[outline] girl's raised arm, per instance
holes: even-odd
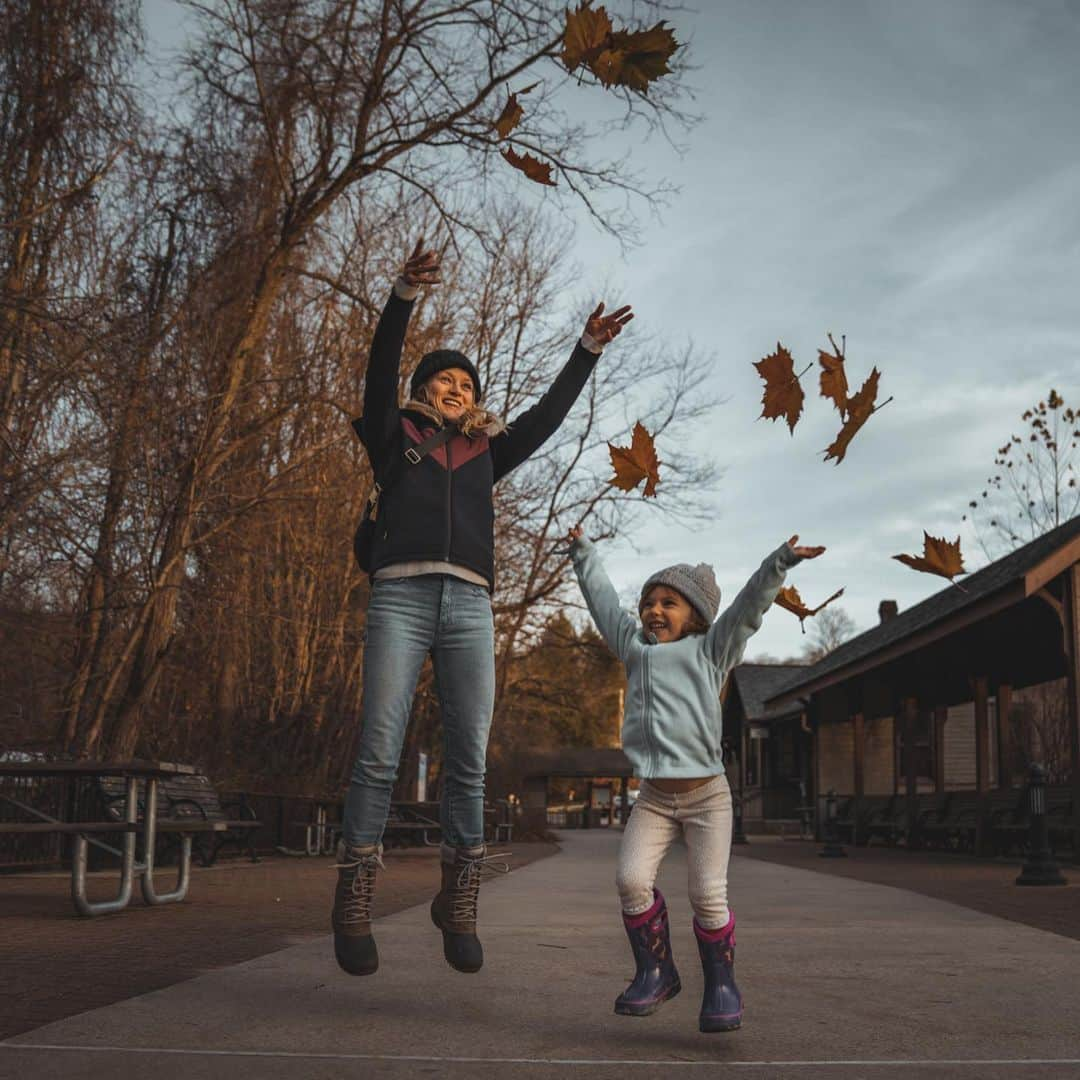
[[[591,542],[584,538],[579,528],[571,531],[573,541],[571,552],[574,568],[581,588],[596,626],[609,647],[621,661],[625,661],[632,640],[637,631],[638,621],[632,614],[621,607],[615,590],[608,577],[597,552]]]
[[[764,614],[772,604],[784,581],[786,571],[799,562],[801,558],[790,543],[784,543],[766,558],[731,603],[711,626],[706,635],[706,645],[716,665],[724,672],[729,671],[741,661],[748,639],[760,628]]]

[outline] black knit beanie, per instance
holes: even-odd
[[[460,368],[468,373],[474,384],[474,402],[479,402],[483,397],[481,382],[478,371],[470,360],[463,353],[450,349],[440,349],[428,353],[423,356],[412,376],[410,384],[410,395],[415,398],[419,388],[437,372],[451,368]]]

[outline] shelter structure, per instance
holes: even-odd
[[[1068,751],[1062,780],[1072,787],[1072,828],[1080,828],[1080,515],[973,574],[959,579],[903,613],[883,602],[880,624],[843,644],[815,664],[793,670],[768,692],[761,720],[771,728],[788,723],[794,709],[806,715],[813,737],[813,794],[819,809],[828,789],[854,797],[857,842],[860,803],[875,794],[901,794],[906,797],[906,835],[909,843],[915,833],[919,794],[974,790],[979,808],[976,848],[985,851],[989,792],[1023,782],[1023,764],[1007,752],[1010,723],[1023,718],[1010,707],[1014,691],[1062,679],[1065,687]]]
[[[628,785],[634,771],[625,753],[620,748],[569,748],[540,752],[530,756],[528,770],[524,779],[521,823],[525,828],[540,830],[546,827],[549,785],[552,779],[584,779],[588,782],[601,778],[619,780],[619,820],[625,822],[628,809]]]

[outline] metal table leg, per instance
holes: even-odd
[[[144,843],[145,859],[141,882],[142,893],[145,903],[149,905],[158,905],[171,902],[179,902],[185,898],[189,886],[192,842],[192,834],[186,833],[181,835],[181,847],[177,886],[172,892],[158,894],[155,890],[153,878],[156,836],[157,790],[158,780],[153,777],[147,777],[144,815]]]
[[[123,910],[131,900],[134,873],[136,834],[133,830],[123,835],[120,889],[116,899],[91,903],[86,896],[86,882],[88,839],[85,834],[76,834],[72,866],[72,898],[78,912],[84,916],[91,916]],[[126,780],[125,821],[133,825],[137,819],[137,779],[129,776]]]

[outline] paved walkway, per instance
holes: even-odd
[[[1063,1077],[1080,1077],[1080,942],[902,890],[754,859],[735,859],[731,886],[740,917],[737,970],[747,999],[746,1026],[737,1034],[702,1036],[695,1030],[700,980],[685,896],[685,860],[679,848],[668,858],[660,884],[669,896],[684,993],[651,1019],[618,1018],[610,1008],[630,969],[611,882],[617,833],[599,831],[560,834],[565,851],[484,886],[482,915],[488,962],[481,974],[463,977],[447,968],[424,904],[377,922],[383,969],[372,978],[349,978],[334,968],[327,938],[293,947],[28,1032],[0,1044],[0,1077],[78,1080],[152,1073],[159,1080],[391,1077],[643,1077],[747,1075],[766,1077]]]

